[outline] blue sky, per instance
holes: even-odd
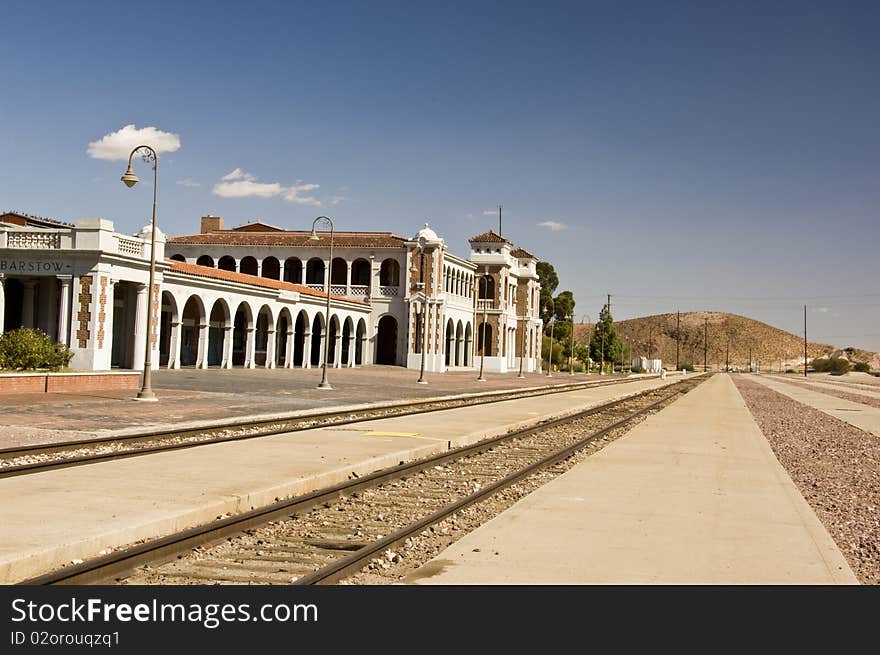
[[[160,156],[159,224],[169,234],[196,232],[200,215],[214,213],[234,225],[258,219],[289,228],[307,228],[317,214],[330,214],[339,229],[389,230],[409,235],[428,220],[458,254],[466,254],[467,237],[497,225],[495,205],[504,203],[504,235],[556,265],[562,288],[574,290],[578,315],[598,313],[606,292],[613,293],[616,319],[666,311],[711,309],[737,312],[795,332],[802,329],[802,305],[810,304],[810,338],[880,350],[880,171],[879,9],[869,3],[541,3],[415,2],[227,3],[7,2],[0,5],[4,36],[0,43],[0,207],[66,220],[97,216],[112,219],[121,231],[135,232],[150,216],[150,183],[127,190],[119,181],[125,162],[90,157],[88,145],[129,125],[178,135],[179,147]],[[136,163],[138,174],[148,179],[148,166]]]

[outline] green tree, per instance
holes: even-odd
[[[540,316],[543,321],[546,329],[552,314],[551,307],[554,293],[559,283],[559,279],[554,267],[548,262],[537,262],[536,269],[541,287],[540,292]]]
[[[613,323],[613,319],[606,303],[601,311],[590,342],[590,357],[595,361],[615,362],[621,359],[623,344]]]
[[[575,302],[572,291],[563,291],[554,298],[554,315],[556,322],[554,333],[554,337],[561,345],[566,362],[570,354],[571,346],[572,325],[571,318],[574,314]]]

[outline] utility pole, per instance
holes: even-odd
[[[499,204],[498,207],[498,211],[499,229],[498,233],[500,237],[502,233],[502,209],[503,205]]]
[[[729,374],[729,358],[730,342],[729,337],[727,342],[726,357],[726,364],[725,369]]]
[[[704,318],[704,372],[708,371],[707,364],[707,358],[708,336],[708,318]]]
[[[807,378],[807,326],[807,306],[805,303],[804,308],[804,370],[804,377]]]
[[[677,311],[677,317],[676,340],[676,370],[680,370],[680,311]]]
[[[750,346],[749,350],[749,354],[748,371],[750,374],[752,371],[752,349]]]

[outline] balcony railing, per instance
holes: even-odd
[[[476,306],[478,310],[489,309],[494,309],[494,299],[477,299],[477,303]]]
[[[379,286],[379,295],[387,297],[395,297],[399,295],[400,291],[398,286]]]
[[[130,255],[140,257],[142,256],[144,242],[140,240],[117,236],[117,248],[119,254]]]
[[[6,247],[10,248],[33,249],[59,249],[61,246],[61,233],[16,232],[12,231],[7,233],[7,242]]]
[[[331,294],[341,296],[345,296],[347,289],[345,285],[331,285]]]
[[[369,285],[351,285],[350,290],[350,296],[364,296],[368,295],[369,291]]]

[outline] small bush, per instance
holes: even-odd
[[[678,370],[692,372],[695,370],[693,364],[689,363],[681,363],[679,367],[678,366]]]
[[[644,373],[645,369],[640,366],[635,366],[631,368],[631,373]]]
[[[799,372],[794,369],[791,368],[787,369],[786,369],[785,373],[791,374],[792,373],[797,373]]]
[[[858,362],[854,364],[853,371],[866,373],[870,372],[870,365],[866,362]]]
[[[820,372],[836,373],[840,374],[848,372],[850,369],[850,364],[846,359],[840,358],[817,358],[812,361],[812,366],[815,371]]]
[[[0,338],[0,368],[12,370],[32,370],[41,369],[58,370],[67,366],[73,355],[65,345],[54,343],[50,337],[42,331],[28,328],[20,328],[3,334]]]

